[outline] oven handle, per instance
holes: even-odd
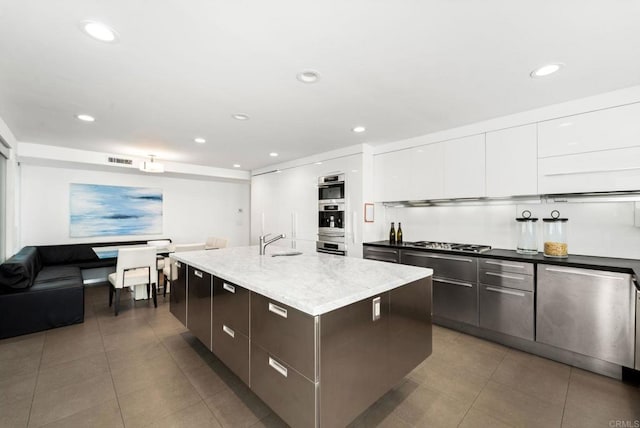
[[[344,251],[337,250],[323,249],[319,248],[318,247],[317,252],[325,253],[329,254],[340,255],[344,256],[347,253]]]

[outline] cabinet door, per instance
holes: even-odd
[[[399,250],[391,248],[387,248],[370,246],[363,246],[363,258],[365,259],[383,261],[395,263],[399,263]]]
[[[525,291],[495,286],[480,284],[480,318],[479,323],[481,327],[529,340],[534,340],[534,293]]]
[[[486,133],[486,181],[488,197],[504,197],[520,195],[537,195],[537,147],[536,124],[529,125]]]
[[[187,300],[186,290],[187,282],[187,266],[181,262],[171,259],[173,264],[175,263],[177,277],[171,282],[170,305],[170,311],[185,327],[187,323],[186,315],[187,316],[186,308]]]
[[[375,192],[377,201],[392,201],[415,200],[438,199],[443,197],[444,191],[443,143],[436,143],[378,155],[374,157]]]
[[[482,197],[486,195],[485,182],[485,135],[481,134],[444,142],[444,198],[465,198]]]
[[[538,264],[536,330],[536,341],[627,367],[633,367],[634,357],[635,289],[629,274]]]
[[[433,277],[433,313],[434,317],[439,317],[477,326],[478,326],[478,288],[477,283],[439,278]]]
[[[188,314],[187,323],[187,327],[210,351],[212,348],[211,338],[212,312],[212,279],[211,275],[198,269],[189,266],[188,271],[188,299],[187,308]]]
[[[549,157],[631,147],[639,145],[640,137],[640,103],[586,113],[547,121],[538,123],[538,156],[542,158]]]

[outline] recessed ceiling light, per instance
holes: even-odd
[[[92,116],[85,114],[80,114],[76,115],[77,120],[78,119],[85,122],[94,122],[95,120],[96,119]]]
[[[108,26],[100,22],[87,20],[81,23],[83,31],[95,39],[105,42],[113,42],[117,40],[117,35],[115,31]]]
[[[530,75],[532,78],[541,77],[547,76],[556,72],[564,65],[560,63],[551,63],[553,64],[548,64],[540,67],[531,72]]]
[[[271,152],[269,155],[272,157],[277,157],[278,155],[279,154],[275,152]]]
[[[233,164],[233,167],[235,168],[239,168],[242,166],[239,164]]]
[[[356,133],[361,133],[365,131],[367,129],[363,126],[357,126],[353,128],[352,127],[352,131]]]
[[[202,144],[206,143],[206,139],[200,137],[196,137],[195,139],[194,137],[194,142],[201,144]]]
[[[246,114],[233,114],[232,117],[237,120],[244,121],[249,119],[249,116]]]
[[[322,162],[320,161],[315,163],[317,165],[322,165]]]
[[[313,70],[305,70],[297,74],[297,78],[300,82],[305,83],[314,83],[318,81],[320,77],[319,73],[317,71]]]

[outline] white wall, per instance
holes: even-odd
[[[402,222],[404,241],[425,240],[482,244],[488,244],[495,248],[516,249],[518,234],[515,218],[520,216],[524,209],[530,210],[534,217],[538,217],[538,250],[542,252],[543,227],[541,218],[550,216],[550,212],[555,209],[559,210],[562,217],[568,218],[568,246],[570,254],[628,258],[640,258],[640,227],[634,226],[634,202],[601,203],[544,203],[532,205],[502,205],[390,208],[384,209],[384,228],[378,230],[378,240],[386,239],[391,221]]]
[[[162,175],[136,175],[121,173],[31,165],[22,163],[20,167],[20,246],[29,245],[61,244],[79,242],[96,242],[130,240],[140,240],[162,237],[169,237],[176,243],[204,242],[208,236],[228,237],[230,246],[249,245],[249,208],[250,192],[249,183],[239,183],[166,177]],[[69,195],[70,183],[80,183],[161,188],[163,192],[163,233],[159,235],[143,235],[106,237],[69,238]]]

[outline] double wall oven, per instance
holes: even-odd
[[[346,255],[345,212],[345,175],[341,173],[334,175],[319,177],[318,182],[318,238],[316,247],[318,252],[341,255]]]

